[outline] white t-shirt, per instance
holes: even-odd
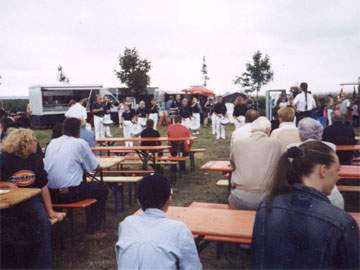
[[[306,93],[302,92],[296,96],[293,101],[293,104],[296,106],[297,110],[297,111],[302,112],[306,111],[306,105],[305,94]],[[316,103],[312,95],[308,93],[307,96],[307,111],[309,111],[315,108],[316,108]]]
[[[84,107],[79,103],[75,103],[75,104],[71,106],[65,114],[65,117],[68,118],[73,118],[82,119],[86,120],[87,118],[87,112],[85,107]]]

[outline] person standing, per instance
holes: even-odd
[[[359,126],[359,98],[355,99],[354,100],[351,108],[352,120],[352,124],[354,128],[360,127]]]
[[[111,113],[112,103],[110,99],[106,96],[104,98],[104,115],[103,122],[105,130],[105,133],[106,137],[112,137],[110,126],[111,126],[113,122],[111,119]],[[106,126],[105,124],[106,122]]]
[[[92,104],[91,109],[92,112],[94,116],[94,126],[96,139],[103,138],[105,138],[105,128],[103,124],[103,121],[105,112],[104,108],[103,97],[99,95],[97,96],[96,97],[96,101]]]
[[[300,93],[294,98],[293,103],[296,109],[296,125],[302,119],[306,117],[312,117],[312,110],[316,108],[316,103],[313,97],[309,91],[308,90],[308,85],[305,81],[300,84],[300,88],[302,92]]]
[[[191,107],[191,111],[192,115],[191,120],[191,129],[194,135],[199,134],[201,133],[199,132],[201,124],[200,123],[200,107],[198,101],[196,97],[193,97]]]
[[[241,93],[235,100],[234,104],[234,108],[233,115],[235,127],[236,129],[244,125],[245,123],[245,116],[247,109],[247,97],[245,94]]]
[[[214,120],[216,136],[216,140],[218,140],[221,138],[226,140],[225,127],[222,122],[225,118],[227,114],[227,109],[224,103],[223,98],[222,96],[219,96],[217,101],[215,105],[214,104],[214,109],[213,114],[215,114],[214,116]]]
[[[152,98],[149,110],[149,120],[150,118],[153,122],[153,127],[156,131],[157,128],[159,115],[159,108],[155,100],[153,99]]]
[[[80,98],[76,96],[75,96],[73,100],[76,102],[74,103],[70,103],[70,106],[68,110],[66,111],[65,116],[67,118],[74,118],[87,120],[87,113],[86,109],[80,102]]]
[[[125,104],[123,100],[121,101],[120,102],[118,106],[118,113],[119,123],[119,127],[122,128],[123,126],[123,120],[122,115],[125,110]]]
[[[137,124],[141,126],[142,129],[145,129],[146,125],[146,122],[148,113],[146,108],[145,103],[142,99],[139,103],[139,105],[136,111],[137,120]]]
[[[132,137],[133,123],[135,115],[134,111],[131,109],[130,108],[128,104],[124,104],[124,110],[125,110],[122,115],[123,121],[123,134],[124,138],[130,138]],[[134,146],[133,145],[133,142],[131,141],[125,141],[125,146],[130,147]]]
[[[187,98],[183,98],[182,103],[181,101],[181,106],[179,110],[179,114],[181,118],[181,124],[185,126],[187,129],[191,129],[191,120],[192,114],[191,109],[189,105],[189,102]]]

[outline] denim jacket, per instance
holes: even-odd
[[[266,199],[258,206],[253,232],[252,253],[252,267],[256,269],[272,268],[273,269],[287,269],[291,268],[302,269],[348,268],[359,269],[359,229],[355,220],[348,214],[344,211],[336,207],[332,206],[326,196],[317,190],[301,185],[295,185],[292,191],[286,194],[279,195],[275,197],[270,206]]]

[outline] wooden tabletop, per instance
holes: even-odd
[[[115,166],[120,163],[124,160],[124,157],[115,157],[111,156],[113,157],[96,157],[96,158],[99,163],[100,168],[105,169],[111,168],[111,167]]]
[[[251,211],[227,209],[204,208],[190,207],[169,207],[167,214],[168,217],[185,223],[194,235],[210,237],[223,237],[227,239],[234,239],[234,242],[243,243],[251,243],[252,237],[253,227],[255,220],[256,211]],[[360,213],[350,213],[353,217],[360,227]],[[142,215],[142,210],[138,210],[135,214]]]
[[[96,141],[100,143],[103,142],[124,142],[128,141],[137,142],[153,142],[172,141],[181,141],[194,140],[198,137],[192,137],[181,137],[177,138],[161,137],[137,137],[125,138],[121,137],[105,138],[100,138],[96,140]]]
[[[101,146],[91,147],[92,151],[113,151],[113,150],[118,152],[123,151],[127,152],[130,151],[159,151],[169,149],[170,149],[173,147],[164,145],[165,146],[134,146],[130,147],[122,146]]]
[[[339,167],[341,168],[340,169],[339,174],[340,179],[346,179],[344,178],[352,179],[356,179],[360,180],[360,166],[354,165],[343,165]]]
[[[0,195],[0,209],[4,209],[9,208],[13,206],[31,198],[37,195],[41,192],[41,189],[35,188],[16,188],[14,189],[10,189],[10,192]]]
[[[228,172],[232,172],[233,170],[232,165],[231,167],[230,161],[209,161],[202,165],[201,170],[207,171],[222,172],[226,173]]]
[[[339,151],[360,151],[360,145],[358,144],[356,145],[336,145],[336,150]]]

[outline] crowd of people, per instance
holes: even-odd
[[[351,164],[355,152],[336,152],[336,145],[356,145],[354,128],[359,120],[352,118],[349,123],[349,113],[354,117],[355,105],[345,101],[344,96],[331,106],[321,107],[308,91],[306,82],[299,86],[302,91],[294,98],[280,97],[272,121],[263,116],[250,104],[247,96],[241,93],[235,100],[231,118],[222,96],[215,101],[211,97],[200,101],[195,97],[189,100],[178,95],[169,99],[165,106],[168,138],[181,138],[200,133],[201,123],[206,126],[211,118],[213,134],[219,139],[226,139],[225,128],[232,121],[235,126],[230,142],[230,161],[234,169],[231,178],[231,191],[227,202],[232,209],[257,210],[251,247],[252,268],[359,268],[359,228],[354,219],[346,212],[346,201],[336,186],[340,165]],[[67,203],[92,198],[98,201],[86,210],[86,238],[100,240],[106,236],[103,231],[108,190],[104,184],[83,182],[84,174],[99,170],[99,163],[90,148],[96,145],[96,138],[111,136],[110,123],[110,101],[99,96],[91,106],[95,133],[87,123],[87,112],[80,102],[75,100],[65,115],[65,121],[54,126],[52,138],[43,152],[32,130],[21,121],[15,121],[4,114],[0,120],[1,141],[0,170],[0,188],[36,187],[41,189],[41,194],[17,206],[18,222],[26,216],[28,230],[22,235],[28,243],[25,248],[26,260],[11,260],[15,255],[16,238],[2,240],[1,259],[5,268],[52,268],[50,217],[61,221],[65,217],[65,213],[53,211],[52,202]],[[185,224],[167,218],[166,213],[172,201],[172,192],[170,181],[161,174],[156,173],[145,177],[139,182],[136,196],[144,214],[128,216],[119,225],[118,241],[115,246],[118,269],[201,269],[202,267],[192,234]],[[158,104],[153,100],[147,105],[144,101],[140,101],[135,111],[129,104],[122,102],[118,105],[119,121],[125,139],[133,136],[150,137],[160,137],[157,127],[160,121]],[[190,141],[174,142],[170,154],[177,155],[179,151],[186,157],[191,146]],[[4,219],[2,226],[9,226],[14,231],[17,227]],[[160,142],[141,142],[142,145],[156,145]],[[132,146],[132,142],[127,141],[126,146]],[[184,171],[184,161],[179,168]]]

